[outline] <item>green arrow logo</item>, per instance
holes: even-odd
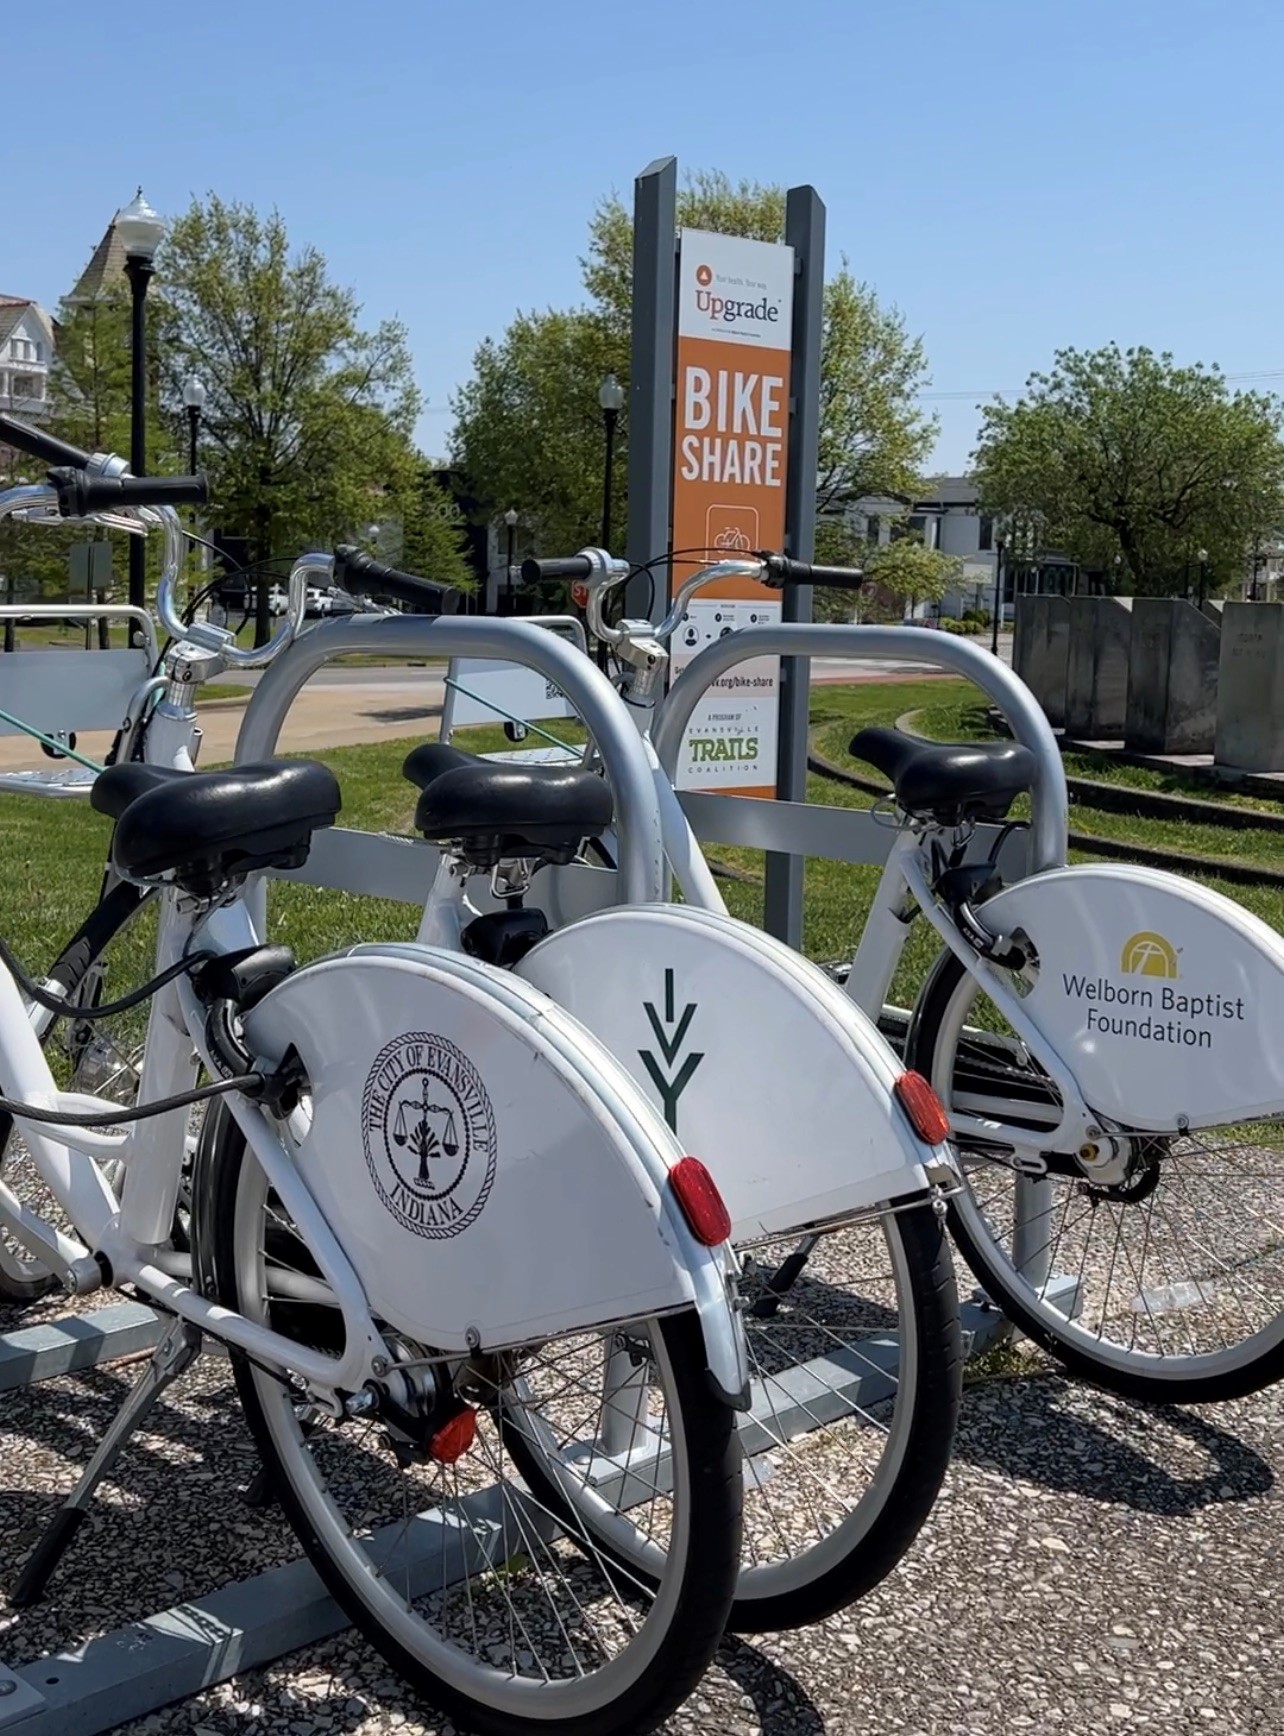
[[[664,975],[664,1019],[660,1018],[655,1006],[648,1001],[642,1004],[667,1068],[672,1071],[697,1009],[697,1003],[687,1003],[680,1016],[676,1014],[674,970],[666,969]],[[651,1051],[639,1050],[639,1055],[660,1096],[667,1125],[676,1133],[678,1101],[705,1056],[703,1052],[691,1052],[672,1077],[666,1077],[655,1055]]]

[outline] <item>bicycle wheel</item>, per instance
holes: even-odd
[[[1002,1129],[1024,1130],[1029,1144],[1060,1119],[1060,1099],[1048,1078],[957,958],[946,952],[926,983],[913,1023],[907,1063],[928,1077],[947,1106],[996,1123],[993,1138],[962,1152],[966,1187],[950,1204],[950,1223],[957,1244],[974,1275],[1018,1327],[1078,1375],[1124,1395],[1161,1402],[1209,1402],[1247,1395],[1284,1376],[1284,1118],[1205,1129],[1182,1127],[1162,1136],[1113,1130],[1129,1161],[1125,1180],[1111,1187],[1089,1184],[1071,1154],[1043,1153],[1049,1173],[1035,1181],[1017,1175]]]
[[[753,1406],[738,1426],[745,1457],[744,1533],[740,1572],[730,1625],[737,1632],[774,1631],[811,1624],[856,1600],[890,1572],[909,1549],[933,1506],[949,1462],[961,1392],[962,1355],[953,1270],[943,1224],[930,1206],[920,1204],[816,1237],[758,1245],[745,1252],[744,1292]],[[505,1410],[511,1453],[543,1504],[558,1513],[572,1509],[607,1553],[621,1553],[605,1522],[615,1517],[605,1493],[624,1503],[663,1480],[666,1446],[650,1417],[648,1390],[653,1376],[633,1347],[609,1343],[593,1375],[583,1375],[585,1406],[607,1389],[618,1436],[595,1461],[567,1464],[514,1394]],[[630,1571],[646,1574],[651,1564],[636,1552],[624,1557]]]
[[[420,1693],[476,1729],[502,1736],[540,1730],[594,1736],[651,1730],[690,1693],[716,1650],[733,1594],[739,1538],[740,1487],[733,1414],[708,1390],[701,1333],[692,1313],[630,1327],[656,1369],[675,1474],[670,1489],[654,1491],[631,1523],[660,1567],[656,1585],[620,1579],[584,1530],[564,1536],[550,1513],[506,1476],[500,1413],[513,1382],[520,1380],[544,1427],[569,1456],[594,1452],[593,1426],[582,1432],[577,1375],[586,1341],[555,1339],[451,1368],[422,1343],[397,1342],[398,1358],[416,1361],[475,1407],[473,1443],[453,1465],[436,1462],[384,1418],[367,1416],[338,1423],[311,1408],[284,1381],[234,1355],[237,1385],[249,1424],[293,1529],[333,1595],[363,1634]],[[315,1280],[316,1268],[232,1120],[221,1112],[207,1123],[202,1161],[194,1224],[196,1247],[212,1246],[217,1292],[226,1304],[315,1345],[332,1343],[342,1324],[312,1283],[309,1299],[300,1301],[299,1275]]]
[[[97,1007],[126,993],[153,974],[156,936],[155,901],[131,885],[119,884],[100,901],[42,979],[72,1007]],[[58,1020],[42,1010],[36,1026],[58,1081],[71,1089],[93,1092],[123,1104],[134,1101],[148,1013],[147,1003],[97,1023],[72,1017]],[[58,1282],[46,1267],[6,1236],[0,1234],[0,1302],[28,1304],[47,1294]],[[62,1223],[61,1213],[31,1164],[7,1114],[0,1114],[0,1172],[11,1187],[44,1215]]]

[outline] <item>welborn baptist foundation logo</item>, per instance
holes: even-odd
[[[416,1032],[394,1038],[377,1054],[368,1076],[362,1101],[361,1124],[365,1158],[379,1198],[394,1217],[410,1232],[432,1240],[457,1235],[478,1217],[486,1203],[495,1175],[497,1138],[492,1106],[476,1068],[456,1046],[438,1035]]]
[[[1121,952],[1121,969],[1123,973],[1175,980],[1180,976],[1176,950],[1166,938],[1156,932],[1142,931],[1133,935],[1125,942]]]

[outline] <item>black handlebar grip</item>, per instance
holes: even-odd
[[[521,564],[521,576],[524,583],[534,584],[544,581],[567,579],[582,579],[590,577],[594,570],[594,562],[587,556],[577,555],[572,557],[545,559],[528,558]]]
[[[766,570],[766,582],[777,586],[792,585],[814,585],[832,588],[860,589],[865,581],[865,574],[859,569],[824,566],[797,560],[777,554],[765,553],[761,556]]]
[[[92,476],[78,469],[53,469],[48,478],[58,491],[60,513],[65,517],[86,517],[92,514],[145,506],[205,505],[208,500],[208,482],[206,476],[122,477]]]
[[[0,441],[26,453],[47,465],[83,470],[90,461],[90,455],[43,431],[7,414],[0,413]]]
[[[334,584],[356,596],[387,596],[413,605],[426,613],[452,614],[458,610],[460,594],[456,588],[438,584],[380,563],[351,544],[335,548]]]
[[[862,570],[856,569],[809,564],[810,576],[808,582],[816,586],[845,589],[859,589],[865,584],[865,575]]]

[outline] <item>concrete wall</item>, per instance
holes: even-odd
[[[1219,666],[1215,758],[1218,764],[1250,771],[1284,771],[1284,604],[1227,601],[1224,605]]]
[[[1031,690],[1054,728],[1064,727],[1065,722],[1069,644],[1070,603],[1067,599],[1049,595],[1018,595],[1015,601],[1014,670]]]
[[[1069,598],[1069,652],[1067,662],[1065,729],[1068,736],[1085,740],[1122,740],[1126,724],[1129,663],[1132,629],[1132,599],[1115,597],[1083,598]]]
[[[1214,748],[1220,641],[1219,625],[1186,601],[1138,597],[1133,604],[1124,744],[1131,751],[1160,754],[1209,754]]]

